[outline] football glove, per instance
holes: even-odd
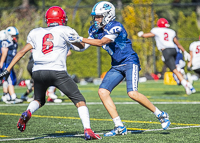
[[[136,34],[140,37],[142,37],[142,36],[144,33],[145,32],[141,31]]]
[[[9,72],[5,69],[4,71],[0,73],[0,79],[3,79],[4,76],[6,81],[9,76],[10,74],[10,72]]]
[[[190,71],[192,70],[191,67],[187,66],[187,70]]]
[[[184,51],[184,55],[185,61],[190,61],[191,56],[190,55],[187,51]]]
[[[83,37],[79,36],[77,32],[73,29],[72,33],[71,31],[69,38],[68,36],[68,39],[70,43],[82,42]]]

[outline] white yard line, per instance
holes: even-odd
[[[154,104],[200,104],[200,102],[151,102]],[[24,104],[0,104],[0,108],[2,105],[2,107],[7,106],[28,106],[28,103]],[[45,105],[51,106],[52,105],[75,105],[72,103],[46,103]],[[119,104],[123,105],[128,104],[139,104],[136,102],[115,102],[115,104]],[[93,105],[102,104],[102,102],[86,102],[87,105]]]
[[[9,141],[24,140],[33,140],[40,139],[53,138],[68,137],[82,137],[85,135],[83,134],[77,134],[73,135],[56,135],[48,136],[38,137],[22,138],[14,138],[0,139],[0,143],[2,141]],[[131,130],[127,132],[130,133],[138,133],[145,132],[156,131],[160,131],[164,129],[150,129],[148,130]],[[169,128],[165,131],[170,130],[181,129],[192,128],[196,128],[200,127],[200,126],[188,126],[184,127],[181,127]],[[96,134],[102,135],[105,133],[98,133]]]

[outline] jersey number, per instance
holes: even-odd
[[[196,52],[195,50],[196,54],[200,53],[200,46],[199,44],[196,48]]]
[[[168,38],[168,33],[164,33],[164,39],[165,41],[169,41]]]
[[[42,51],[45,55],[46,54],[52,51],[53,51],[53,45],[54,47],[52,40],[53,40],[53,36],[50,32],[49,34],[46,34],[43,38],[43,42],[42,47],[43,45]]]

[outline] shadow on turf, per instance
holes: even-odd
[[[151,134],[153,133],[152,132],[148,132],[140,130],[130,130],[132,131],[129,130],[130,133],[131,131],[131,134],[139,134],[143,133],[147,134]],[[163,132],[159,132],[155,133],[155,132],[152,134],[163,134],[166,135],[164,134],[169,134],[171,133],[165,131]]]
[[[185,91],[166,91],[168,92],[164,92],[164,94],[169,95],[181,95],[186,94]],[[192,95],[194,95],[200,93],[200,91],[195,91],[197,92]]]
[[[169,95],[181,95],[185,94],[185,91],[166,91],[168,92],[164,92],[164,94]]]
[[[28,140],[32,140],[45,139],[50,138],[59,138],[68,137],[72,138],[70,137],[77,138],[81,138],[85,140],[84,135],[83,133],[71,132],[69,133],[56,133],[48,134],[44,134],[40,137],[38,137],[27,139],[28,142]],[[23,140],[25,141],[27,141],[25,140]]]
[[[134,134],[139,134],[143,133],[147,134],[151,134],[153,133],[152,132],[148,132],[144,130],[128,130],[129,133]],[[169,134],[171,133],[166,131],[162,131],[160,132],[155,132],[157,133],[154,132],[153,134],[163,134],[166,135],[164,134]],[[108,132],[112,130],[112,129],[108,130],[104,130],[102,131]]]

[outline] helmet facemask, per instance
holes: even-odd
[[[115,7],[109,2],[102,1],[104,2],[100,2],[96,4],[93,8],[91,15],[93,16],[92,18],[92,22],[94,25],[94,26],[97,30],[101,28],[107,24],[111,21],[113,21],[115,18]],[[99,23],[96,21],[95,20],[95,16],[96,16],[100,15],[98,16],[102,15],[103,17],[101,23]]]

